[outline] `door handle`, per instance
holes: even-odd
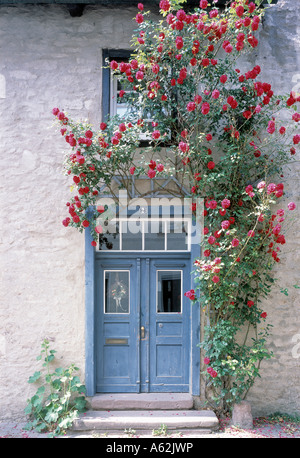
[[[145,337],[145,327],[143,326],[142,325],[140,330],[141,332],[141,339],[144,339]]]

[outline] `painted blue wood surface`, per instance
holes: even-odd
[[[164,254],[154,257],[147,254],[118,253],[117,255],[110,253],[99,257],[95,262],[96,300],[95,304],[96,318],[96,334],[95,339],[97,351],[96,364],[96,392],[189,392],[191,375],[190,367],[191,347],[191,308],[190,301],[184,297],[184,293],[190,284],[190,255],[186,253],[182,255],[184,259]],[[130,314],[104,313],[104,274],[105,270],[130,270]],[[182,276],[182,313],[158,313],[156,308],[157,294],[157,271],[180,272]],[[142,325],[145,330],[145,337],[141,336],[140,331]],[[107,338],[117,339],[115,343]]]

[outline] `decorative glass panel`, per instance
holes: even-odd
[[[181,311],[182,283],[181,279],[182,275],[182,271],[157,271],[157,313],[180,313]]]
[[[105,304],[105,313],[129,313],[129,279],[130,275],[129,271],[105,271],[105,289],[104,294]]]

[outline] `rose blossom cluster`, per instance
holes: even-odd
[[[218,374],[217,371],[215,371],[210,365],[207,369],[207,373],[211,375],[211,377],[216,378]],[[210,363],[210,359],[207,357],[205,357],[203,361],[204,361],[204,364],[209,365]]]
[[[134,125],[130,122],[122,122],[115,128],[111,136],[107,130],[107,124],[103,122],[100,125],[100,132],[96,136],[90,128],[84,130],[80,129],[79,133],[62,111],[57,108],[53,108],[52,113],[62,125],[61,134],[72,149],[72,151],[68,156],[69,169],[67,170],[68,175],[73,175],[73,186],[76,186],[78,194],[73,197],[71,201],[66,204],[68,208],[69,215],[61,222],[66,228],[71,224],[78,228],[87,229],[91,224],[87,216],[85,211],[90,204],[94,202],[98,194],[99,179],[97,173],[97,167],[99,167],[99,157],[102,157],[102,168],[105,163],[109,168],[109,161],[118,155],[118,147],[121,146],[123,135],[130,131],[134,130]],[[157,171],[161,171],[165,168],[161,164],[155,165]],[[102,232],[101,226],[96,226],[94,231],[98,234]],[[139,119],[136,124],[137,130],[141,126],[142,122]],[[130,167],[129,172],[134,173],[135,167]],[[97,206],[98,213],[104,210],[99,210]],[[94,240],[91,245],[96,245]]]

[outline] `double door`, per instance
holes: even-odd
[[[97,259],[95,264],[96,296],[95,304],[96,310],[96,392],[188,392],[190,377],[191,331],[191,303],[183,294],[190,289],[191,279],[190,253],[184,253],[174,256],[167,254],[157,256],[145,253],[120,253],[104,255]]]

